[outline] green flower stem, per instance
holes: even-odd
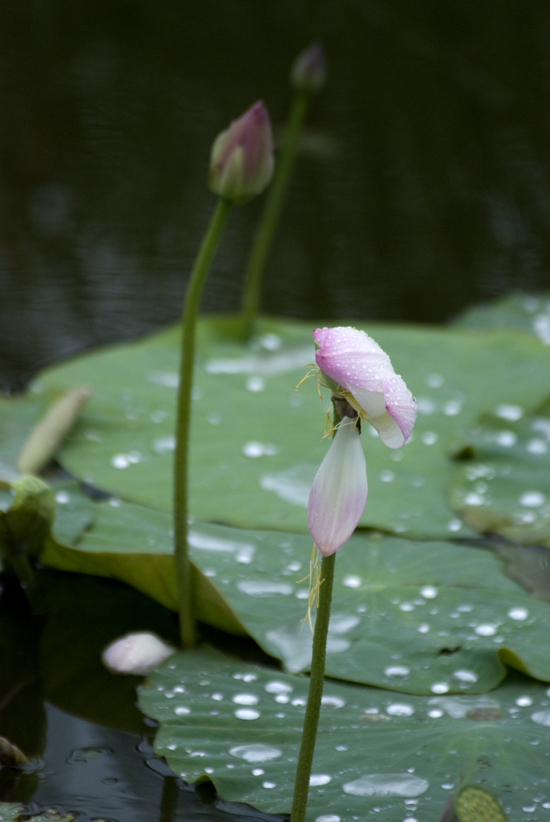
[[[319,593],[319,600],[314,631],[311,669],[308,696],[296,776],[291,817],[291,822],[304,822],[307,804],[310,778],[320,712],[324,681],[327,637],[329,624],[336,553],[322,559],[321,574],[322,582]]]
[[[250,336],[255,318],[259,310],[263,274],[266,262],[275,234],[292,169],[299,135],[309,106],[310,94],[303,91],[296,93],[291,107],[280,158],[277,163],[275,174],[267,193],[258,229],[256,233],[246,267],[242,316],[245,335]]]
[[[192,567],[189,559],[188,540],[189,445],[190,437],[191,399],[194,371],[196,324],[203,289],[210,266],[232,205],[228,200],[220,198],[198,254],[188,283],[182,318],[181,348],[176,427],[176,443],[174,461],[174,543],[178,596],[180,635],[183,649],[194,647],[196,643],[196,634],[193,595]]]

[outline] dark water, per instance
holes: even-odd
[[[311,2],[227,0],[95,0],[90,4],[59,0],[5,0],[0,6],[0,340],[0,388],[18,388],[44,362],[102,342],[136,335],[178,318],[189,268],[215,202],[205,185],[210,144],[218,131],[259,97],[267,103],[276,130],[282,126],[289,106],[288,69],[295,55],[313,39],[322,39],[329,57],[329,82],[314,104],[268,275],[263,302],[265,311],[303,317],[335,316],[442,322],[470,303],[517,289],[534,290],[548,283],[550,247],[550,6],[546,0],[341,0]],[[204,296],[205,310],[230,311],[239,305],[243,265],[260,202],[235,210]]]

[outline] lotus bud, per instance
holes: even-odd
[[[209,185],[212,191],[222,197],[238,204],[245,203],[263,191],[271,180],[274,167],[272,132],[268,113],[262,102],[258,101],[216,138],[212,146],[209,177]]]
[[[320,43],[316,42],[312,44],[297,57],[291,69],[290,82],[296,90],[314,93],[318,92],[324,84],[326,79],[326,61],[323,47]]]

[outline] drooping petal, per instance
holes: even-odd
[[[386,406],[388,413],[395,421],[399,427],[405,441],[407,441],[411,435],[416,420],[417,412],[416,402],[411,392],[407,387],[401,376],[393,374],[385,378],[384,383],[384,390]]]
[[[352,534],[364,510],[367,497],[367,487],[366,466],[358,428],[351,422],[344,422],[338,429],[315,477],[310,494],[308,506],[308,528],[315,543],[322,554],[328,556],[334,553]]]

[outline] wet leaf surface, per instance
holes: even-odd
[[[426,697],[400,695],[383,690],[326,681],[319,739],[314,761],[307,819],[364,817],[377,812],[391,822],[406,818],[437,819],[448,797],[462,782],[481,783],[496,795],[510,818],[522,822],[527,819],[546,820],[548,813],[547,778],[550,753],[547,726],[550,721],[550,700],[546,686],[518,677],[488,695],[449,695]],[[308,680],[233,660],[209,649],[175,655],[150,675],[150,685],[140,689],[139,702],[145,713],[160,722],[154,749],[187,781],[209,777],[223,796],[251,802],[269,812],[289,811]]]
[[[536,543],[550,547],[550,409],[547,405],[539,414],[524,416],[515,406],[501,406],[501,416],[485,416],[472,431],[465,446],[471,456],[455,474],[451,487],[451,504],[463,520],[472,528],[481,532],[493,532],[520,543]]]
[[[210,319],[201,320],[194,394],[190,510],[196,519],[253,528],[275,528],[303,532],[307,529],[305,513],[310,484],[328,444],[321,441],[329,396],[320,404],[313,379],[295,391],[314,355],[312,323],[264,320],[259,335],[250,346],[235,339],[230,320]],[[449,455],[455,441],[470,428],[482,412],[490,412],[505,402],[529,411],[542,403],[549,389],[538,377],[547,367],[548,353],[540,343],[516,332],[495,331],[484,333],[458,329],[371,324],[364,327],[392,357],[396,371],[403,374],[419,403],[419,419],[411,442],[399,451],[387,450],[366,425],[364,440],[370,485],[369,500],[361,524],[418,538],[438,538],[469,533],[448,505],[447,490],[455,468]],[[75,476],[126,499],[166,511],[171,507],[171,476],[178,360],[178,330],[177,326],[137,342],[111,347],[46,370],[33,387],[40,397],[56,395],[74,386],[86,385],[93,394],[75,431],[60,451],[60,461]]]
[[[550,624],[550,606],[533,598],[503,573],[503,564],[490,552],[450,542],[419,542],[377,534],[356,533],[338,555],[326,671],[333,677],[368,683],[409,693],[478,692],[494,689],[506,674],[504,662],[545,680],[550,680],[550,662],[545,648]],[[308,670],[311,652],[311,635],[306,618],[311,538],[278,531],[255,531],[194,522],[190,532],[191,556],[196,572],[198,618],[225,631],[247,632],[267,653],[282,660],[288,671]],[[43,558],[52,566],[121,578],[175,610],[176,596],[169,515],[119,500],[115,505],[97,503],[94,527],[84,532],[74,548],[50,541]]]

